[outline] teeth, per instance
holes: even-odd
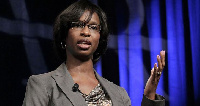
[[[79,42],[79,44],[87,44],[87,42]]]

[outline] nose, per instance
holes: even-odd
[[[88,27],[89,26],[85,26],[81,31],[81,36],[88,37],[92,36],[91,35],[90,31]]]

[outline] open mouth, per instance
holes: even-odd
[[[91,46],[91,42],[90,41],[86,39],[82,39],[83,40],[79,40],[77,43],[77,45],[80,49],[84,50],[88,50]]]

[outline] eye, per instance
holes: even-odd
[[[72,22],[71,25],[71,27],[78,28],[84,28],[86,26],[82,23],[76,22]]]
[[[76,23],[74,27],[81,28],[83,27],[82,24],[78,23],[77,24]]]
[[[98,26],[96,25],[89,25],[89,28],[93,30],[98,30]]]

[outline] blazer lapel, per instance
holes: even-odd
[[[98,80],[103,87],[106,91],[111,99],[112,103],[112,106],[124,106],[124,104],[122,100],[121,95],[118,91],[119,91],[116,86],[112,85],[114,84],[104,79],[100,76],[99,76],[97,72],[95,71],[96,76]]]
[[[79,92],[73,92],[72,89],[73,85],[74,87],[74,82],[70,74],[67,69],[66,65],[64,63],[60,65],[55,71],[56,72],[52,74],[52,76],[55,80],[58,85],[62,90],[65,94],[67,98],[71,101],[74,106],[87,106],[85,101],[83,97],[82,96]]]

